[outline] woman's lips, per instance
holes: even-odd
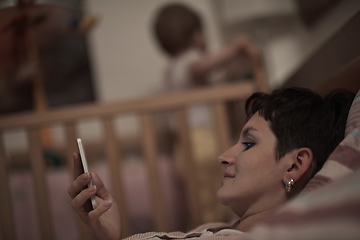
[[[222,180],[222,185],[228,180],[229,180],[235,177],[235,175],[225,172],[223,175],[224,177]]]
[[[226,172],[223,174],[224,178],[234,178],[234,175]]]

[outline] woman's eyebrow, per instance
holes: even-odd
[[[248,136],[249,132],[252,131],[259,131],[257,129],[251,126],[249,127],[247,127],[247,128],[243,130],[242,135],[244,137]]]

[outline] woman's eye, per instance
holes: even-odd
[[[242,143],[245,147],[244,151],[248,150],[256,144],[252,142],[242,142]]]

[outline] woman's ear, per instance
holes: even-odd
[[[296,150],[295,151],[292,155],[292,163],[291,167],[288,168],[286,173],[285,173],[283,181],[284,183],[288,180],[294,179],[293,180],[295,183],[299,181],[308,171],[308,170],[311,166],[311,165],[313,158],[313,154],[310,148],[301,148]]]

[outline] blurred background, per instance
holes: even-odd
[[[154,15],[160,7],[172,1],[159,0],[145,1],[60,1],[40,1],[32,8],[34,25],[30,26],[35,37],[32,46],[37,49],[42,73],[47,105],[50,109],[87,102],[108,102],[126,100],[165,92],[164,73],[168,60],[167,56],[159,49],[152,32]],[[208,0],[188,1],[184,0],[177,2],[186,3],[201,14],[210,52],[215,52],[236,36],[242,35],[249,36],[261,51],[265,62],[268,83],[271,90],[281,87],[298,69],[348,21],[352,18],[359,9],[359,0],[319,0],[312,3],[300,0],[259,0],[251,1],[233,0],[215,1]],[[35,68],[34,63],[27,63],[26,58],[30,50],[26,46],[26,36],[19,34],[15,36],[13,32],[19,27],[19,15],[13,6],[17,1],[1,0],[2,7],[0,17],[1,30],[0,65],[0,76],[2,89],[0,114],[36,109],[32,94],[32,85],[30,80]],[[129,120],[122,120],[123,131],[135,131],[136,126],[129,115]],[[90,139],[96,131],[85,131]]]
[[[165,93],[164,72],[169,59],[160,49],[153,36],[153,23],[156,11],[164,5],[174,1],[186,4],[201,14],[210,52],[215,52],[239,35],[248,36],[259,49],[263,59],[270,90],[293,85],[309,87],[315,90],[317,85],[312,85],[315,79],[328,79],[339,69],[359,55],[358,34],[355,27],[345,31],[347,37],[339,39],[338,32],[357,16],[355,25],[359,27],[360,0],[212,0],[151,0],[147,1],[133,0],[82,0],[36,0],[18,1],[0,0],[0,118],[22,113],[47,111],[80,105],[117,102]],[[2,136],[8,160],[11,164],[12,174],[10,178],[11,192],[15,207],[14,213],[18,239],[38,239],[39,233],[36,214],[31,174],[27,172],[28,167],[27,150],[29,143],[23,128],[3,131]],[[137,143],[140,130],[138,117],[130,114],[116,119],[115,131],[121,134],[123,154],[129,165],[121,174],[129,186],[129,201],[136,200],[130,211],[133,233],[150,231],[153,225],[148,199],[131,192],[131,188],[147,194],[146,178]],[[57,239],[78,239],[79,235],[66,191],[70,181],[68,171],[59,172],[65,164],[64,155],[61,150],[66,144],[63,126],[54,124],[47,128],[48,146],[44,152],[47,166],[53,171],[47,175],[52,203]],[[87,146],[89,158],[94,169],[108,182],[107,174],[103,165],[104,153],[97,147],[104,134],[97,118],[81,120],[76,130]],[[179,204],[183,194],[173,166],[169,163],[172,158],[163,153],[163,177],[169,196],[167,210],[177,218],[171,222],[171,230],[186,230],[186,216],[181,216],[182,208]],[[203,221],[229,220],[233,217],[211,201],[209,209],[220,208],[213,214],[204,212]],[[317,55],[320,49],[327,50],[327,54]],[[304,70],[312,73],[304,75]],[[217,189],[210,191],[212,195]]]

